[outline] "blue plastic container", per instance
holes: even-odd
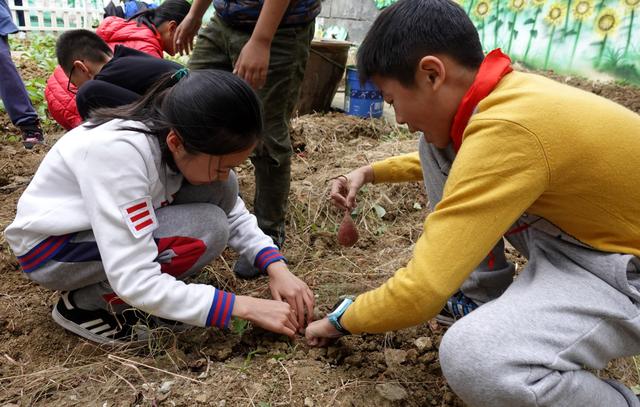
[[[353,67],[347,67],[345,96],[344,109],[347,114],[366,118],[370,117],[377,118],[381,117],[383,113],[383,107],[384,103],[381,91],[369,80],[362,86],[359,81],[357,69]]]

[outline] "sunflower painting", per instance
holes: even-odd
[[[571,11],[572,18],[576,21],[576,31],[570,59],[569,64],[569,68],[572,67],[577,47],[578,47],[580,36],[584,22],[588,20],[594,12],[595,6],[592,0],[578,0],[574,4],[573,8]]]
[[[640,17],[640,0],[452,0],[459,4],[470,17],[477,29],[485,52],[500,46],[514,60],[532,69],[552,69],[560,73],[590,76],[596,71],[621,79],[640,84]],[[372,0],[380,2],[391,3],[397,0]]]
[[[547,48],[543,69],[547,69],[555,32],[558,26],[562,25],[563,18],[566,12],[563,6],[558,3],[554,3],[548,10],[544,20],[551,28],[548,41]]]
[[[624,53],[625,58],[628,54],[630,44],[635,20],[635,13],[640,7],[640,0],[620,0],[623,6],[629,13],[629,22],[626,41]]]
[[[476,4],[473,11],[473,15],[478,22],[479,20],[479,25],[478,29],[480,30],[481,38],[481,42],[484,47],[485,41],[485,29],[487,16],[491,13],[491,4],[489,0],[479,0]]]
[[[602,58],[609,36],[614,34],[620,24],[620,20],[616,11],[611,8],[607,8],[602,10],[595,20],[595,30],[602,38],[596,64],[597,67],[602,63]]]
[[[537,30],[537,26],[538,18],[545,4],[545,0],[531,0],[531,4],[534,10],[534,16],[525,21],[525,25],[529,24],[532,27],[529,31],[529,36],[526,47],[523,59],[524,63],[528,61],[528,57],[531,47],[534,38],[537,38],[538,31]]]
[[[517,20],[518,16],[525,10],[526,6],[526,0],[509,0],[508,5],[509,10],[513,13],[512,19],[509,23],[509,29],[510,33],[509,38],[507,49],[507,53],[510,53],[511,51],[512,42],[515,36],[517,36],[518,32],[516,28]]]

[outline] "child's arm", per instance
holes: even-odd
[[[233,72],[243,79],[256,90],[262,88],[266,81],[267,73],[269,64],[271,43],[279,25],[291,0],[265,0],[263,6],[252,34],[249,40],[244,46],[236,62]]]
[[[387,183],[402,182],[421,181],[423,177],[422,169],[418,152],[414,152],[388,158],[384,160],[376,162],[371,165],[373,169],[374,177],[373,183]]]
[[[297,320],[298,325],[301,330],[305,326],[313,321],[313,313],[315,302],[313,293],[303,281],[291,273],[284,261],[279,261],[270,264],[267,270],[269,277],[269,285],[272,297],[275,300],[287,302],[291,307]]]
[[[466,139],[457,156],[445,186],[442,199],[425,221],[423,232],[415,246],[412,258],[406,266],[401,268],[383,285],[359,296],[343,315],[340,323],[351,333],[367,332],[374,333],[404,328],[423,322],[437,315],[446,301],[462,284],[468,276],[515,221],[536,202],[548,187],[551,178],[546,156],[541,144],[535,135],[515,124],[498,120],[482,120],[468,125],[474,136]]]
[[[373,167],[370,165],[366,165],[350,172],[349,174],[336,177],[332,182],[330,194],[331,200],[333,204],[343,210],[350,210],[356,207],[356,202],[355,202],[357,193],[362,186],[368,183],[373,183],[375,178],[374,177]]]
[[[295,311],[288,303],[279,301],[269,300],[245,296],[236,296],[232,315],[241,319],[250,321],[256,325],[270,331],[286,335],[293,338],[299,327]]]
[[[352,171],[346,175],[342,175],[335,178],[332,183],[330,194],[331,200],[334,205],[343,210],[352,209],[356,206],[356,196],[358,191],[364,184],[371,183],[394,182],[405,182],[422,180],[423,175],[418,152],[393,157],[368,165],[364,166]]]
[[[74,160],[68,162],[78,182],[88,216],[102,260],[107,280],[117,295],[128,304],[151,314],[197,326],[227,326],[231,313],[235,296],[206,284],[186,284],[167,273],[162,273],[160,265],[157,261],[158,247],[154,239],[153,232],[158,226],[150,191],[156,175],[150,172],[144,157],[148,153],[145,148],[148,141],[135,134],[123,132],[121,140],[107,141],[101,132],[97,131],[92,134],[98,141],[81,151],[73,152]]]
[[[279,252],[272,240],[259,229],[255,216],[248,212],[243,201],[234,193],[235,204],[233,208],[228,214],[230,228],[229,241],[229,246],[241,255],[246,257],[253,264],[270,277],[269,285],[272,296],[275,300],[287,302],[295,312],[298,325],[302,328],[305,322],[305,314],[307,323],[312,321],[314,302],[314,295],[304,282],[290,272],[284,261],[284,257]]]
[[[192,4],[189,12],[182,22],[177,26],[174,36],[175,49],[181,56],[184,54],[189,55],[193,48],[193,40],[197,33],[202,23],[202,18],[208,8],[211,4],[212,0],[194,0]]]

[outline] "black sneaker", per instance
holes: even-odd
[[[114,314],[104,310],[84,310],[76,307],[72,302],[68,292],[62,292],[57,304],[53,309],[52,314],[54,321],[64,328],[82,337],[98,343],[110,345],[120,345],[128,343],[147,340],[151,331],[156,325],[150,315],[135,309],[126,310],[121,314]]]
[[[22,132],[22,136],[23,144],[26,149],[32,149],[35,145],[44,143],[44,138],[42,130],[39,125],[35,124],[37,125],[19,126]]]
[[[468,314],[479,307],[480,305],[466,296],[460,291],[459,291],[451,297],[449,299],[441,311],[435,318],[440,324],[447,326],[451,326],[454,322]]]

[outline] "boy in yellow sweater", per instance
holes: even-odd
[[[616,381],[601,379],[584,368],[602,369],[611,359],[640,353],[640,116],[608,100],[533,74],[512,71],[509,58],[496,49],[484,57],[474,25],[459,6],[448,0],[401,0],[380,14],[357,53],[360,77],[372,79],[381,89],[386,101],[394,106],[397,120],[420,132],[419,153],[396,157],[357,169],[332,184],[332,199],[339,208],[354,208],[356,192],[366,183],[424,181],[432,208],[410,261],[382,286],[344,302],[333,314],[308,326],[306,336],[310,345],[322,345],[330,338],[346,334],[386,332],[422,323],[438,315],[456,323],[445,333],[439,350],[442,370],[453,390],[470,406],[512,407],[539,406],[640,406],[632,391]],[[505,260],[503,236],[530,260],[514,281],[513,267]]]

